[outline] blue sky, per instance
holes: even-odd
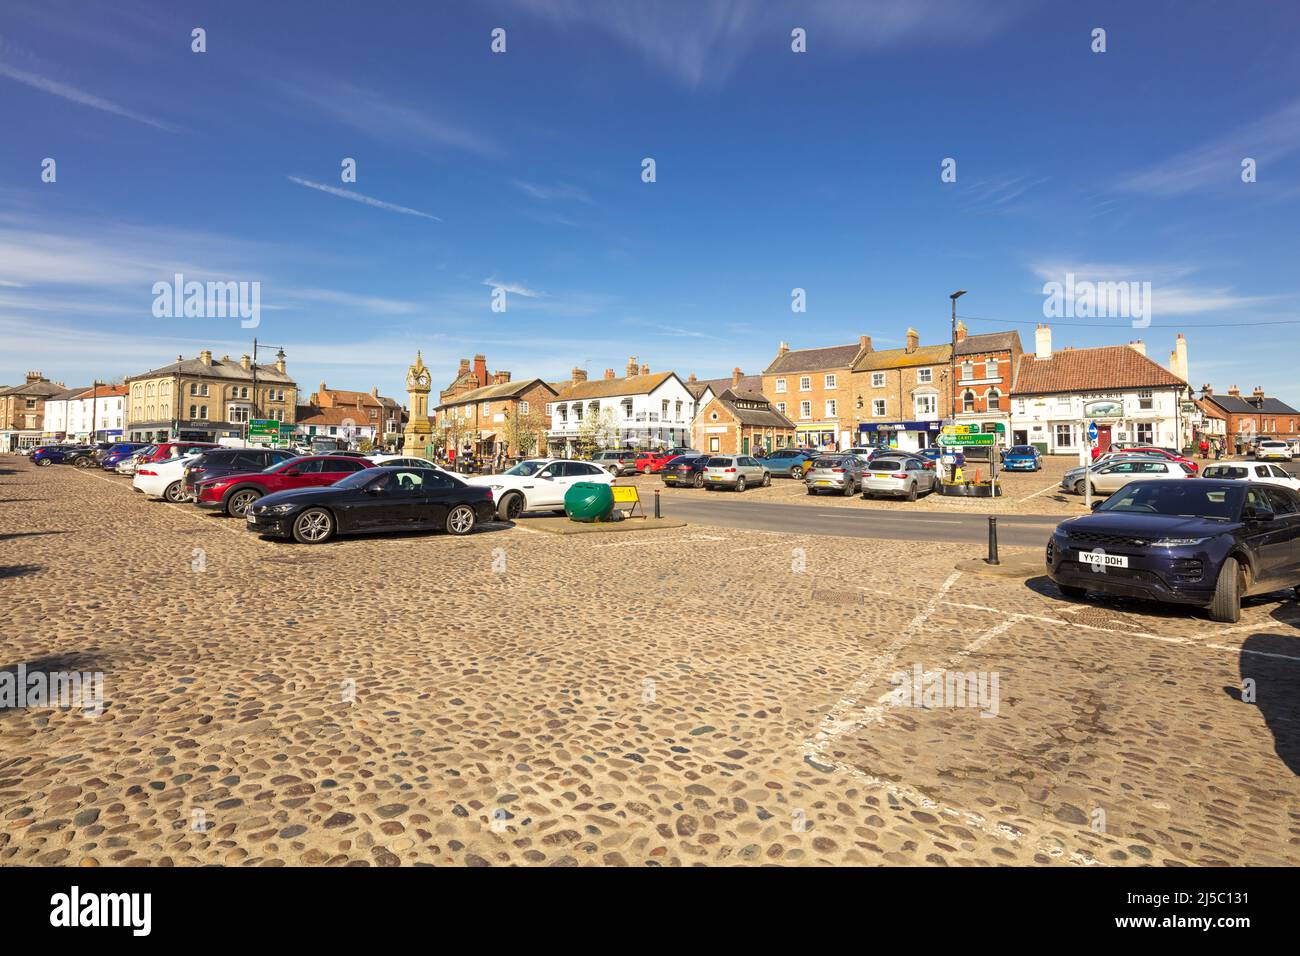
[[[442,383],[462,358],[485,352],[490,368],[560,379],[573,367],[623,369],[630,354],[651,367],[707,377],[762,370],[783,339],[796,348],[846,343],[868,333],[879,348],[900,344],[909,325],[928,343],[948,339],[948,293],[968,289],[960,310],[972,332],[1017,328],[1030,348],[1049,279],[1152,282],[1153,326],[1135,330],[1126,317],[1053,321],[1056,347],[1144,341],[1162,363],[1179,329],[1188,337],[1192,384],[1256,386],[1300,404],[1295,357],[1300,325],[1261,325],[1300,318],[1296,228],[1300,191],[1300,7],[1270,2],[1039,3],[1028,0],[831,0],[827,2],[492,0],[476,3],[76,3],[5,0],[0,30],[0,385],[34,367],[71,384],[139,372],[205,348],[238,356],[253,338],[284,348],[297,381],[404,395],[401,380],[417,346]],[[154,318],[152,285],[180,271],[188,278],[260,281],[263,313],[256,331],[227,318]],[[508,288],[505,314],[490,311],[493,284]],[[791,28],[806,28],[808,53],[790,52]],[[207,53],[191,53],[192,28],[207,30]],[[1242,158],[1257,160],[1258,182],[1241,182]],[[489,51],[493,28],[506,29],[506,54]],[[340,181],[342,158],[357,160],[357,182]],[[807,313],[790,312],[793,288],[806,289]],[[657,182],[641,182],[642,158],[655,158]],[[957,182],[940,182],[940,163],[956,159]],[[57,160],[57,182],[40,181],[45,157]],[[1090,51],[1095,27],[1106,29],[1106,53]]]

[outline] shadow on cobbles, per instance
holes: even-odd
[[[39,536],[67,534],[72,532],[64,531],[50,530],[52,531],[32,531],[16,532],[0,534],[0,541],[17,538]]]
[[[47,678],[53,675],[85,674],[103,670],[102,662],[92,655],[76,652],[53,655],[15,663],[0,667],[0,709],[0,718],[27,708],[14,703],[25,697],[30,691],[34,675],[41,675]],[[19,687],[20,682],[24,683],[23,688]]]
[[[1239,668],[1243,686],[1247,680],[1253,681],[1254,702],[1273,736],[1275,752],[1292,773],[1300,776],[1300,631],[1294,618],[1289,617],[1282,622],[1290,634],[1254,634],[1244,642],[1239,659]],[[1239,701],[1243,700],[1242,688],[1224,688],[1228,694]]]
[[[26,564],[24,565],[0,566],[0,580],[15,578],[33,574],[42,569],[41,565]]]

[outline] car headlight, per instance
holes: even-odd
[[[285,514],[293,510],[294,504],[277,504],[266,506],[262,509],[262,513],[277,515]]]
[[[1174,547],[1194,546],[1209,540],[1209,537],[1171,538],[1163,538],[1152,542],[1152,546],[1169,548]]]
[[[489,486],[493,491],[499,491],[504,489],[506,486],[498,484],[494,484]]]

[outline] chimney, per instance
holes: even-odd
[[[511,373],[508,371],[499,371],[494,374],[492,380],[495,385],[505,384],[510,381]]]
[[[200,356],[200,360],[204,366],[212,366],[212,352],[206,349],[201,351]]]
[[[732,381],[732,387],[738,386],[742,377],[742,370],[738,367],[733,368]]]
[[[642,364],[640,367],[639,374],[643,376],[649,374],[649,368],[647,364]]]
[[[1265,398],[1265,392],[1262,386],[1256,386],[1252,394],[1257,398],[1261,400]]]
[[[377,399],[379,398],[377,386],[373,386],[370,392],[371,397]],[[324,383],[322,383],[322,390],[324,387]]]
[[[909,328],[906,333],[906,353],[913,353],[919,346],[919,333],[913,328]]]
[[[637,368],[636,357],[633,356],[629,358],[626,370],[626,377],[630,378],[637,376]]]
[[[29,383],[41,381],[44,379],[42,372],[28,371],[26,374],[26,382]]]
[[[789,352],[789,348],[788,343],[783,341],[779,343],[778,352],[778,357],[782,356]]]
[[[459,362],[458,377],[468,373],[470,369],[470,363],[469,359],[462,358]]]
[[[694,373],[691,373],[688,378],[688,383],[694,383],[698,380]]]
[[[1146,347],[1143,340],[1139,339],[1140,340],[1131,340],[1129,344],[1130,347],[1139,354],[1145,356],[1146,354]]]
[[[870,336],[864,335],[860,335],[859,340],[860,351],[865,352],[872,352],[872,341]]]
[[[1035,355],[1037,359],[1044,360],[1050,359],[1052,355],[1051,334],[1050,328],[1046,323],[1041,323],[1037,325],[1035,337]]]
[[[1176,337],[1175,346],[1170,359],[1170,371],[1178,377],[1186,381],[1189,375],[1186,340],[1181,332]]]
[[[477,354],[474,358],[474,377],[480,387],[485,386],[488,380],[488,376],[485,356],[482,354]]]
[[[967,329],[963,322],[959,320],[955,329],[955,341],[958,343],[965,341],[967,337]]]
[[[571,373],[572,382],[583,382],[587,381],[587,372],[583,369],[575,367]]]
[[[605,380],[612,380],[616,378],[615,369],[605,369],[603,376]]]
[[[1210,384],[1205,384],[1202,388],[1203,397],[1209,397],[1213,395],[1213,391]]]
[[[1236,397],[1240,397],[1240,391],[1237,385],[1234,384],[1228,388],[1227,393],[1229,396]]]
[[[230,358],[229,354],[224,354],[222,357],[222,362],[229,362]]]
[[[276,352],[276,359],[275,368],[282,374],[286,374],[286,357],[283,349]]]

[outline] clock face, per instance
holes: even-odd
[[[421,386],[427,386],[430,382],[428,371],[423,371],[410,376],[410,381],[415,384]]]

